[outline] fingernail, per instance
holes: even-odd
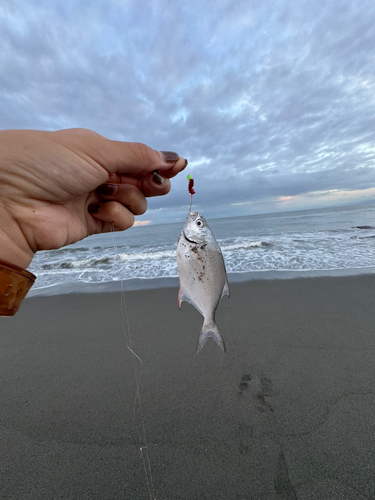
[[[118,187],[117,185],[109,184],[102,184],[102,185],[98,187],[97,192],[102,195],[109,196],[114,195],[118,189]]]
[[[188,161],[189,160],[185,159],[185,169],[188,165]]]
[[[175,152],[167,151],[160,151],[159,153],[161,157],[164,162],[175,162],[179,159],[179,155]]]
[[[101,209],[101,205],[99,204],[92,204],[88,206],[88,212],[92,214],[99,213],[100,209]]]
[[[156,169],[153,173],[153,177],[152,178],[155,183],[159,185],[162,185],[164,183],[164,179],[159,173]]]

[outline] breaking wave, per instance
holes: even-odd
[[[223,219],[218,222],[218,227],[213,229],[222,250],[228,272],[233,273],[273,270],[281,271],[294,270],[308,271],[363,268],[375,266],[375,227],[370,224],[357,225],[348,223],[344,228],[334,226],[321,230],[324,221],[305,213],[297,226],[297,215],[290,216],[287,221],[289,225],[285,228],[280,227],[281,218],[272,218],[273,226],[264,226],[264,219],[255,230],[251,225],[260,220],[256,218]],[[158,226],[158,242],[152,243],[147,229],[137,228],[132,237],[123,238],[126,244],[119,245],[118,249],[113,247],[112,235],[103,235],[99,244],[82,246],[78,244],[55,251],[38,253],[34,259],[30,270],[38,276],[35,288],[43,288],[57,283],[82,282],[107,282],[140,278],[177,277],[176,248],[180,227],[175,232],[171,230],[173,225],[168,226]],[[326,220],[332,220],[332,212],[326,212],[331,218]]]

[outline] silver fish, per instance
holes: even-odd
[[[226,348],[224,341],[215,322],[215,312],[222,296],[229,295],[229,286],[223,257],[219,246],[204,217],[197,212],[189,213],[178,241],[177,248],[177,257],[180,285],[178,299],[179,309],[183,300],[192,304],[204,317],[203,326],[197,344],[197,354],[201,350],[208,338],[212,337],[225,353]]]

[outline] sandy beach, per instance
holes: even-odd
[[[224,297],[217,312],[217,323],[228,347],[225,355],[211,339],[198,356],[195,349],[202,322],[200,314],[186,302],[178,311],[177,288],[126,291],[127,313],[134,349],[143,362],[140,391],[154,491],[158,500],[200,499],[351,500],[375,498],[375,275],[361,276],[250,281],[231,284],[231,299]],[[139,432],[143,432],[139,411],[133,412],[136,390],[134,366],[138,373],[139,365],[127,348],[122,325],[119,293],[76,294],[27,298],[16,317],[2,320],[0,327],[0,456],[0,499],[109,499],[150,500],[140,449]]]

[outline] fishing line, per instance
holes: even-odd
[[[133,408],[133,413],[135,417],[138,409],[138,424],[137,429],[139,440],[139,446],[140,454],[143,464],[146,477],[146,482],[150,500],[156,500],[154,489],[151,466],[147,445],[147,439],[142,407],[140,391],[143,369],[143,364],[142,359],[138,356],[134,350],[128,314],[127,310],[127,306],[123,284],[122,278],[120,281],[121,285],[120,304],[122,327],[127,347],[131,354],[136,386],[136,391]],[[115,234],[114,226],[111,222],[111,230],[113,246],[115,250],[118,260],[121,261]],[[137,362],[139,363],[137,371]]]

